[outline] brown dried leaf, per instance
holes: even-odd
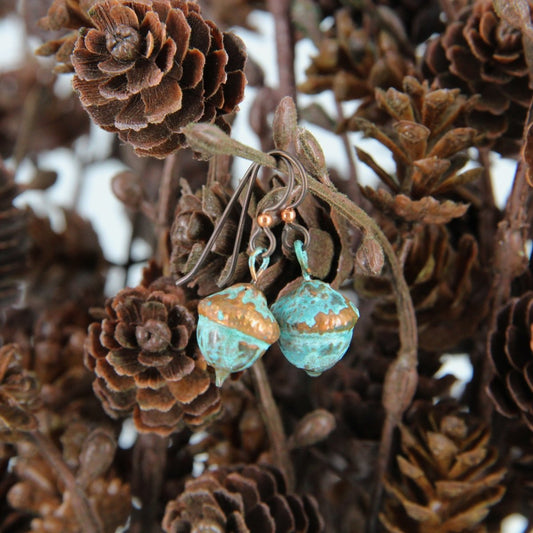
[[[296,151],[300,161],[309,174],[326,185],[332,185],[329,175],[324,154],[320,145],[316,139],[308,129],[297,127],[296,146]]]
[[[379,244],[371,235],[365,235],[363,240],[357,251],[355,259],[355,264],[356,274],[360,274],[376,276],[380,275],[384,265],[384,255],[382,247]]]

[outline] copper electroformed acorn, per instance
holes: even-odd
[[[199,346],[208,364],[214,367],[216,372],[216,385],[221,386],[229,374],[241,371],[251,366],[279,337],[279,327],[268,307],[265,296],[253,284],[246,283],[234,285],[201,300],[198,307],[199,319],[197,329],[197,338]]]
[[[344,355],[350,344],[354,327],[360,315],[354,304],[328,284],[319,280],[312,280],[308,272],[307,257],[301,241],[296,241],[294,245],[297,257],[302,267],[303,280],[294,287],[287,289],[270,308],[280,327],[279,346],[286,358],[294,365],[305,370],[310,376],[317,376],[337,363]]]

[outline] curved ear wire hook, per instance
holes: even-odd
[[[175,282],[177,286],[185,284],[193,278],[198,272],[201,266],[211,251],[215,243],[223,228],[224,224],[228,218],[234,205],[238,199],[246,185],[248,185],[243,202],[242,210],[239,219],[238,228],[232,253],[228,273],[220,282],[222,286],[231,278],[235,270],[240,246],[244,229],[244,221],[250,201],[253,188],[260,166],[259,164],[255,163],[250,166],[241,180],[237,188],[226,206],[201,254],[192,270]]]
[[[279,160],[286,162],[288,180],[285,193],[276,203],[264,209],[261,214],[266,214],[280,210],[293,209],[301,204],[308,190],[307,175],[305,170],[301,163],[286,152],[279,150],[275,150],[268,153],[270,155]],[[271,229],[267,226],[261,227],[258,226],[250,237],[250,247],[252,250],[256,248],[256,240],[261,233],[265,234],[269,241],[269,246],[262,256],[271,256],[275,249],[276,241]],[[292,202],[287,203],[296,189],[295,168],[301,179],[301,186],[298,196]],[[304,237],[304,247],[306,248],[309,241],[309,236],[306,229],[301,226],[296,224],[290,224],[294,227],[300,230]]]
[[[253,189],[260,167],[259,163],[253,163],[246,172],[228,203],[217,223],[210,237],[192,270],[175,282],[177,286],[187,283],[197,274],[201,266],[211,251],[224,225],[243,190],[247,186],[244,198],[233,249],[226,275],[218,281],[221,286],[225,285],[231,278],[235,271],[240,247],[244,230],[244,223],[250,202]],[[307,191],[307,176],[305,170],[299,161],[283,151],[275,150],[268,154],[279,160],[284,160],[287,164],[287,170],[288,181],[285,194],[279,201],[265,209],[264,213],[274,212],[282,209],[293,209],[301,203]],[[269,241],[269,247],[260,255],[264,259],[271,256],[275,249],[276,245],[275,237],[270,228],[266,227],[257,227],[250,239],[250,245],[252,249],[256,248],[255,241],[260,233],[264,232]],[[287,204],[295,189],[295,179],[294,168],[300,174],[301,186],[299,195],[291,203]],[[304,247],[306,247],[309,239],[308,230],[296,224],[290,224],[304,234]]]

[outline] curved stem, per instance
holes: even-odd
[[[259,397],[263,419],[268,433],[274,461],[276,466],[282,470],[285,474],[287,479],[287,492],[291,493],[294,489],[295,481],[294,471],[290,456],[289,449],[280,414],[273,396],[269,382],[263,363],[260,359],[251,368],[251,374],[257,396]]]
[[[367,533],[375,531],[383,490],[383,481],[388,465],[394,430],[401,420],[403,414],[410,404],[416,390],[418,377],[417,372],[417,330],[415,314],[408,286],[403,275],[403,269],[390,243],[375,221],[344,195],[327,187],[315,180],[309,179],[309,190],[334,208],[352,224],[370,233],[381,246],[390,265],[399,321],[400,349],[396,358],[387,371],[383,389],[383,402],[386,412],[386,416],[382,431],[375,482],[371,498],[371,511],[367,526]]]
[[[37,447],[40,454],[57,474],[69,492],[72,499],[72,509],[76,517],[81,530],[85,533],[102,533],[102,526],[98,518],[91,507],[84,490],[79,486],[73,474],[64,461],[62,455],[50,439],[39,431],[33,431],[28,434]]]

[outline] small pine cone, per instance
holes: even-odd
[[[173,276],[181,277],[194,267],[228,202],[232,191],[216,181],[194,193],[184,182],[181,196],[176,209],[174,222],[171,231],[171,267]],[[310,230],[310,242],[307,250],[311,274],[330,283],[337,289],[349,276],[353,266],[350,237],[345,220],[340,218],[336,213],[311,195],[307,196],[297,209],[298,221]],[[202,297],[220,290],[219,279],[225,275],[234,244],[234,239],[239,222],[240,210],[240,205],[229,216],[211,251],[191,283],[197,285],[197,294]],[[264,292],[269,302],[274,301],[277,295],[288,283],[301,275],[301,269],[293,256],[280,246],[272,256],[269,267],[259,276],[257,287]],[[251,203],[249,214],[253,222],[246,218],[241,248],[234,275],[230,282],[250,282],[247,248],[250,235],[254,228],[254,215],[279,200],[281,188],[275,186],[266,193],[258,186],[254,190],[255,199]],[[283,225],[278,218],[271,228],[278,242],[282,242],[281,235]]]
[[[461,343],[473,335],[488,311],[487,276],[480,264],[478,256],[478,246],[476,240],[469,234],[462,235],[456,246],[452,245],[446,227],[437,225],[425,225],[414,228],[413,239],[404,264],[404,273],[414,305],[417,320],[419,344],[420,348],[432,352],[440,352],[458,349]],[[373,315],[376,325],[391,329],[397,328],[397,311],[389,281],[382,277],[360,275],[355,278],[355,288],[361,295],[371,298],[383,298],[377,305]]]
[[[39,408],[40,404],[39,392],[40,388],[38,381],[32,373],[25,370],[22,365],[22,355],[18,345],[8,344],[0,348],[0,440],[9,442],[18,440],[19,431],[28,431],[37,428],[37,421],[32,412]]]
[[[0,310],[14,303],[19,299],[21,278],[27,268],[28,252],[27,217],[25,212],[18,209],[12,204],[19,191],[12,174],[3,165],[0,160]]]
[[[196,323],[192,302],[187,302],[183,290],[175,285],[171,279],[161,278],[147,287],[141,286],[124,289],[106,303],[105,317],[102,321],[91,324],[86,345],[86,366],[98,376],[93,384],[94,390],[107,413],[114,418],[129,415],[132,411],[138,431],[167,435],[177,430],[185,423],[192,427],[199,426],[216,415],[220,409],[220,397],[207,366],[196,345],[194,334]]]
[[[375,87],[400,87],[403,77],[412,70],[412,64],[402,56],[393,38],[387,32],[380,32],[378,36],[369,35],[369,30],[357,28],[348,8],[337,10],[335,14],[335,26],[321,39],[318,55],[312,58],[311,64],[306,71],[307,79],[298,87],[303,93],[315,94],[328,90],[332,90],[337,101],[345,101],[357,99],[363,99],[360,111],[373,103]]]
[[[244,95],[245,78],[243,70],[246,57],[242,41],[232,33],[222,33],[212,22],[204,20],[196,3],[183,0],[154,0],[150,3],[139,0],[104,0],[95,4],[89,11],[92,28],[81,31],[72,56],[72,62],[76,73],[73,84],[93,121],[107,131],[118,132],[120,138],[133,146],[137,154],[163,158],[185,145],[185,138],[181,131],[183,127],[192,122],[214,122],[227,130],[229,126],[221,115],[234,111]]]
[[[491,333],[488,345],[488,353],[494,365],[495,374],[488,388],[488,392],[497,410],[506,417],[521,417],[532,432],[533,430],[533,292],[527,292],[522,297],[511,300],[499,313],[495,330]]]
[[[410,75],[403,79],[403,92],[390,87],[387,91],[376,89],[376,100],[379,106],[393,121],[391,126],[378,127],[365,119],[353,117],[347,121],[346,127],[351,130],[361,130],[367,136],[375,139],[392,152],[397,171],[392,175],[386,171],[367,153],[356,148],[359,159],[371,168],[393,194],[381,190],[377,192],[370,187],[363,187],[362,192],[378,209],[395,218],[405,221],[442,224],[465,213],[468,205],[445,199],[457,188],[478,178],[482,169],[476,168],[459,173],[469,159],[464,152],[475,144],[478,135],[474,129],[462,126],[465,115],[472,103],[456,89],[430,89],[427,82],[421,83]]]
[[[491,507],[503,497],[505,489],[500,483],[505,475],[505,470],[494,466],[498,458],[496,449],[488,446],[490,436],[488,429],[461,413],[441,404],[428,407],[429,413],[420,416],[413,427],[401,426],[401,438],[402,452],[397,458],[401,482],[390,481],[385,484],[389,496],[380,518],[387,531],[397,533],[444,533],[469,532],[482,533],[487,531],[482,524]]]
[[[458,88],[467,95],[481,95],[467,117],[469,125],[484,133],[492,148],[503,155],[512,156],[519,152],[523,131],[523,127],[531,99],[531,91],[529,87],[529,74],[521,32],[499,18],[491,0],[474,0],[453,19],[448,24],[444,33],[428,44],[424,60],[428,77],[433,75],[439,87]]]
[[[83,490],[103,533],[112,533],[125,524],[131,511],[131,500],[130,487],[115,475],[112,465],[117,443],[111,433],[100,427],[93,429],[81,422],[74,422],[60,437],[63,459],[75,476],[77,486]],[[28,443],[17,444],[17,464],[12,468],[19,481],[10,488],[7,496],[9,504],[15,509],[32,514],[34,518],[28,531],[32,533],[47,533],[51,532],[78,533],[84,530],[79,511],[75,506],[76,501],[57,472],[44,460],[36,447]]]
[[[248,465],[229,469],[225,468],[208,472],[197,478],[186,483],[185,491],[167,504],[162,526],[165,533],[176,533],[184,531],[232,531],[236,533],[291,531],[310,533],[323,531],[324,525],[315,501],[311,496],[305,495],[301,497],[294,494],[287,494],[285,481],[281,472],[273,467],[265,465]]]

